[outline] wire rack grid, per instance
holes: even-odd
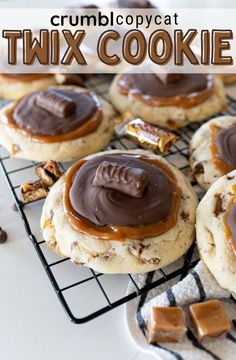
[[[21,202],[20,189],[21,183],[28,181],[34,180],[33,169],[37,163],[30,161],[11,159],[9,154],[0,146],[0,160],[1,168],[25,228],[27,234],[33,245],[40,260],[61,304],[69,318],[74,323],[79,324],[87,322],[129,301],[151,289],[178,277],[183,278],[188,272],[198,262],[198,258],[194,244],[171,271],[167,268],[157,270],[159,275],[158,279],[147,285],[141,288],[137,284],[131,274],[113,275],[108,275],[100,273],[86,267],[76,266],[67,258],[60,258],[50,249],[46,245],[39,230],[39,219],[43,204],[43,200],[39,200],[25,204]],[[189,141],[199,125],[193,124],[177,131],[179,139],[164,156],[169,162],[176,166],[189,177],[196,192],[200,198],[205,194],[193,180],[190,175],[188,160],[188,149]],[[89,88],[109,102],[108,92],[109,86],[112,79],[110,76],[99,75],[92,78],[89,83]],[[125,138],[118,139],[114,137],[107,149],[131,149],[138,148],[136,144]],[[232,115],[236,115],[236,101],[228,96],[229,107],[227,112]],[[127,296],[126,291],[129,280],[133,282],[135,291]],[[64,163],[59,165],[65,171],[72,164]],[[4,105],[3,101],[0,106]]]

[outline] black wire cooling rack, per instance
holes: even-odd
[[[95,272],[94,270],[81,266],[75,265],[67,258],[59,258],[52,250],[48,248],[43,239],[39,227],[39,221],[43,203],[43,200],[34,201],[30,203],[24,204],[21,202],[20,191],[20,187],[23,182],[34,180],[33,169],[37,163],[23,160],[11,159],[9,154],[0,146],[0,164],[7,183],[13,197],[22,220],[27,234],[32,243],[61,304],[72,322],[79,324],[87,322],[129,301],[151,289],[160,285],[176,277],[182,277],[186,276],[189,270],[197,264],[198,258],[193,244],[186,254],[183,257],[174,271],[168,271],[168,267],[163,269],[158,269],[159,278],[153,282],[141,288],[136,284],[132,274],[118,275],[109,275]],[[178,131],[179,139],[164,156],[171,163],[183,171],[190,180],[196,192],[200,198],[205,194],[191,178],[188,162],[188,149],[189,141],[199,125],[192,124]],[[94,77],[90,80],[89,85],[96,93],[109,102],[108,90],[112,77],[99,75]],[[114,138],[107,149],[133,149],[138,146],[126,138],[119,139]],[[232,115],[236,115],[236,101],[228,96],[229,107],[227,113]],[[135,291],[127,295],[126,291],[129,280],[134,284]],[[69,164],[59,164],[64,171],[71,165]]]

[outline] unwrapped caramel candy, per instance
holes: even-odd
[[[230,329],[230,323],[222,304],[219,300],[211,300],[205,302],[193,304],[189,306],[189,312],[190,318],[196,331],[198,339],[201,341],[206,337],[215,337],[219,336]]]
[[[151,311],[151,320],[149,326],[149,335],[148,339],[149,343],[170,342],[181,342],[186,331],[186,325],[184,313],[182,307],[153,307]]]

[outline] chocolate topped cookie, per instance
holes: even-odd
[[[84,264],[98,271],[110,273],[145,272],[164,266],[175,260],[183,254],[192,243],[194,236],[195,211],[197,204],[197,199],[188,181],[181,173],[162,158],[147,151],[136,150],[132,151],[113,151],[100,153],[81,160],[72,166],[65,175],[52,188],[44,206],[41,221],[41,225],[46,242],[58,253],[70,257],[76,264]]]
[[[99,99],[92,93],[87,90],[81,88],[70,86],[54,87],[46,90],[34,92],[11,104],[3,108],[0,115],[0,143],[15,157],[23,158],[40,161],[54,160],[59,161],[68,161],[73,159],[77,159],[93,151],[99,150],[107,145],[112,135],[113,127],[113,119],[114,113],[111,107],[103,100]]]
[[[130,74],[117,75],[112,84],[110,90],[110,94],[112,102],[118,111],[122,113],[128,110],[135,116],[141,117],[144,121],[172,129],[184,126],[191,122],[197,121],[201,121],[212,115],[216,114],[224,107],[226,102],[222,80],[211,75],[199,74],[164,74],[150,73],[138,74],[128,73]]]
[[[216,180],[214,184],[210,188],[200,203],[197,212],[197,222],[196,226],[197,232],[197,243],[201,258],[206,264],[211,272],[222,287],[230,291],[235,298],[236,294],[236,284],[235,280],[236,266],[236,170],[233,171]]]
[[[236,118],[232,116],[224,116],[215,118],[201,126],[194,135],[190,143],[190,164],[193,174],[202,188],[207,189],[221,176],[231,171],[236,168]]]
[[[53,86],[57,84],[54,74],[8,74],[10,73],[3,74],[3,72],[0,76],[0,98],[8,100],[16,100],[34,91],[46,89],[49,86]]]

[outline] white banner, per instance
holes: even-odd
[[[41,73],[46,72],[91,73],[114,73],[126,71],[139,72],[157,72],[222,73],[234,73],[236,58],[236,9],[162,9],[99,9],[95,10],[81,9],[14,9],[1,9],[0,16],[0,71],[7,73]]]

